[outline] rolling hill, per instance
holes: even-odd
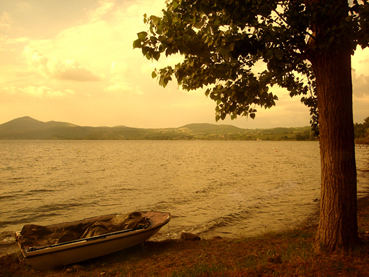
[[[177,128],[158,128],[154,129],[136,128],[123,126],[111,127],[100,127],[80,126],[69,123],[52,121],[44,122],[43,122],[27,116],[15,119],[0,125],[0,139],[45,139],[76,140],[190,140],[194,139],[211,140],[308,140],[312,139],[310,127],[288,128],[260,129],[244,129],[229,125],[223,125],[203,123],[190,124]]]

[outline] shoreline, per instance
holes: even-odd
[[[175,239],[160,241],[148,241],[142,246],[138,246],[110,255],[59,269],[47,271],[37,271],[18,261],[17,253],[0,257],[0,276],[154,276],[210,276],[216,275],[237,276],[266,276],[275,275],[288,276],[292,275],[303,276],[327,275],[360,276],[369,276],[369,206],[369,194],[362,198],[358,199],[358,212],[359,234],[362,240],[361,244],[350,256],[330,255],[315,255],[312,245],[318,220],[318,211],[302,225],[292,229],[280,232],[268,233],[258,236],[233,239],[228,239],[219,237],[203,240],[185,240]]]

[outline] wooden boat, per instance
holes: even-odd
[[[136,212],[129,215],[130,216],[139,214],[144,220],[144,224],[140,223],[132,228],[124,229],[101,234],[92,232],[92,236],[88,236],[64,242],[65,238],[74,236],[77,230],[86,232],[85,228],[91,231],[91,227],[98,227],[101,229],[101,223],[110,222],[120,215],[110,215],[88,218],[83,220],[45,226],[33,225],[25,225],[21,232],[16,232],[16,238],[25,262],[38,269],[48,269],[75,263],[102,256],[134,246],[143,242],[155,234],[161,227],[169,222],[171,214],[162,212]],[[63,234],[63,237],[55,238],[55,233]],[[43,244],[46,241],[57,241],[57,243]],[[36,232],[37,239],[27,238],[35,235]],[[69,234],[65,235],[65,230],[69,230]]]

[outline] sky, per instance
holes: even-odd
[[[143,22],[143,13],[160,15],[165,0],[0,0],[0,124],[18,117],[29,116],[42,121],[63,121],[85,126],[114,126],[121,125],[145,128],[178,127],[190,123],[215,123],[215,103],[205,95],[203,90],[189,92],[181,90],[176,83],[172,81],[165,89],[159,86],[157,80],[151,78],[151,73],[154,68],[164,64],[163,59],[156,63],[143,57],[140,49],[133,49],[132,45],[138,32],[148,29]],[[242,117],[235,120],[226,119],[217,123],[231,124],[243,128],[297,127],[309,125],[309,110],[296,98],[292,98],[282,89],[277,89],[278,100],[276,106],[266,110],[259,108],[255,119]],[[369,50],[359,48],[352,57],[354,116],[354,122],[362,122],[369,114]]]

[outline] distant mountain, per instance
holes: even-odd
[[[28,131],[41,128],[44,126],[44,123],[40,121],[34,119],[30,117],[22,117],[10,121],[1,125],[0,124],[0,128],[1,132],[10,133],[14,133]]]
[[[1,125],[0,126],[0,139],[49,139],[51,135],[59,129],[70,128],[77,126],[69,123],[52,121],[46,122],[42,122],[27,116],[15,119]]]
[[[39,128],[56,127],[66,127],[77,126],[70,123],[60,122],[55,121],[43,122],[40,121],[32,118],[28,116],[24,116],[10,121],[1,125],[0,124],[0,128],[4,128],[9,130],[14,129],[35,129]]]
[[[193,139],[212,140],[308,140],[313,139],[310,131],[310,127],[290,128],[258,129],[244,129],[229,125],[222,125],[203,123],[190,124],[177,128],[159,128],[155,129],[135,128],[123,126],[111,127],[98,127],[80,126],[69,123],[52,121],[46,122],[39,121],[27,116],[12,120],[0,125],[0,139],[40,139],[83,140],[189,140]]]

